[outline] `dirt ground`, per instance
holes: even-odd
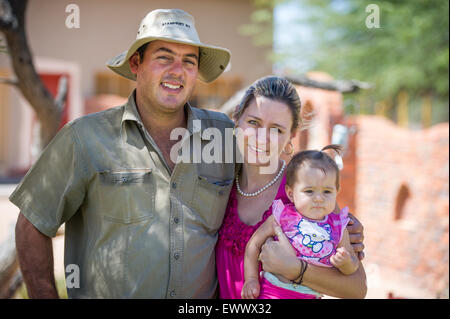
[[[371,299],[386,299],[391,292],[394,297],[413,298],[418,298],[422,299],[435,298],[432,294],[418,287],[413,286],[414,278],[403,278],[397,274],[392,274],[381,266],[372,264],[364,264],[367,275],[368,291],[366,298]],[[0,243],[7,239],[9,232],[14,231],[14,226],[19,212],[18,208],[8,201],[8,197],[14,189],[16,185],[0,185]],[[64,276],[64,239],[62,235],[53,239],[55,278],[61,278]],[[367,253],[369,253],[370,248],[366,248]]]

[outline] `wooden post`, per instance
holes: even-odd
[[[408,95],[405,91],[401,91],[398,95],[397,102],[397,122],[399,126],[404,127],[408,127],[408,117],[409,119],[408,110]]]
[[[10,91],[12,90],[9,85],[4,85],[0,84],[0,174],[6,175],[6,173],[8,158],[8,143],[11,132],[10,130],[9,119],[11,110],[11,106],[9,101]],[[10,74],[4,69],[0,69],[0,77],[5,78],[10,78]]]
[[[423,99],[422,108],[422,124],[423,128],[427,128],[431,126],[432,124],[432,99],[430,94],[426,94]]]
[[[392,107],[392,103],[391,99],[387,99],[376,103],[375,108],[375,114],[381,116],[388,118],[389,118],[389,114],[388,113],[389,111]]]

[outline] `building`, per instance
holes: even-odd
[[[146,13],[156,8],[180,8],[194,15],[201,41],[228,48],[232,53],[231,63],[227,72],[211,84],[198,83],[192,102],[202,107],[214,108],[220,105],[242,86],[252,82],[257,78],[272,72],[271,63],[266,60],[266,50],[253,45],[251,39],[239,33],[239,27],[250,22],[250,16],[254,9],[251,0],[192,0],[188,2],[180,0],[171,0],[170,4],[162,0],[149,1],[141,0],[120,1],[116,0],[80,0],[74,1],[48,0],[30,0],[26,12],[26,27],[29,44],[35,59],[35,65],[50,91],[55,94],[59,79],[64,75],[69,79],[69,95],[63,120],[67,122],[86,113],[112,106],[109,102],[120,102],[121,98],[109,96],[113,94],[126,99],[134,86],[134,82],[121,78],[105,67],[105,61],[128,48],[135,38],[139,23]],[[24,174],[39,153],[39,149],[34,148],[38,124],[31,109],[18,90],[12,87],[0,83],[0,176],[19,176]],[[7,54],[0,54],[0,77],[14,77]],[[73,21],[74,3],[79,14],[79,29]],[[89,100],[88,110],[85,109],[85,100]],[[102,103],[96,108],[93,104],[97,101]]]
[[[302,87],[297,87],[302,102],[303,114],[310,120],[307,128],[299,131],[294,144],[297,150],[308,149],[319,149],[328,144],[338,142],[346,146],[341,173],[341,190],[338,197],[339,206],[348,206],[364,225],[365,258],[363,263],[368,276],[368,298],[448,298],[449,284],[449,123],[441,123],[426,129],[414,130],[404,128],[381,116],[371,115],[345,116],[342,107],[343,98],[340,93]],[[310,74],[314,79],[324,81],[331,80],[330,76],[320,73]]]

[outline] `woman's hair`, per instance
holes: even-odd
[[[283,78],[275,76],[267,76],[256,80],[247,90],[243,98],[233,114],[233,118],[237,121],[242,115],[245,110],[253,99],[259,96],[265,97],[280,102],[285,103],[289,108],[293,117],[293,123],[291,132],[295,130],[299,126],[300,116],[301,102],[294,85],[287,80]]]
[[[340,186],[339,179],[339,169],[335,161],[324,151],[330,149],[334,151],[338,154],[343,150],[341,145],[332,144],[327,146],[326,146],[320,151],[314,150],[310,150],[302,151],[294,155],[290,161],[286,168],[286,185],[292,187],[297,181],[297,171],[306,164],[310,168],[314,168],[322,170],[325,174],[330,171],[334,171],[336,174],[336,188],[338,191]]]

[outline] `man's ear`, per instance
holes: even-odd
[[[128,61],[130,69],[133,74],[137,74],[137,70],[140,63],[140,57],[138,52],[135,52],[129,59]]]
[[[291,187],[287,185],[285,185],[285,190],[286,194],[291,202],[295,201],[294,200],[293,193],[293,191]]]

